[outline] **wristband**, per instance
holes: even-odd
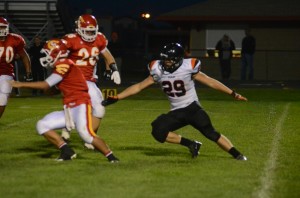
[[[115,72],[113,71],[118,71],[118,69],[116,63],[111,63],[109,66],[112,71]]]
[[[235,98],[236,98],[238,94],[237,94],[235,90],[232,90],[232,93],[230,95]]]

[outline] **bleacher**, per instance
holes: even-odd
[[[6,1],[0,0],[0,5],[1,15],[8,19],[10,26],[10,31],[19,34],[23,36],[28,46],[31,45],[35,36],[40,36],[43,40],[47,40],[48,38],[57,37],[64,35],[66,31],[62,21],[60,13],[58,4],[59,0],[32,0],[28,1],[22,0],[14,0]],[[4,13],[1,12],[4,11]]]

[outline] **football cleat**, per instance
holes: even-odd
[[[196,158],[200,153],[199,151],[201,147],[202,143],[197,141],[194,141],[189,147],[189,151],[191,152],[192,156],[192,158]]]
[[[247,157],[241,154],[239,155],[235,158],[236,160],[247,161]]]
[[[109,160],[110,163],[119,163],[119,159],[117,158],[113,160]]]
[[[77,156],[77,155],[71,148],[70,150],[62,152],[61,152],[60,156],[55,160],[58,161],[60,161],[58,162],[69,160],[75,159]]]
[[[107,157],[109,162],[112,163],[118,163],[119,161],[119,159],[112,154],[111,155]]]

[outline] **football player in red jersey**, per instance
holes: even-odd
[[[23,38],[19,35],[11,33],[9,33],[9,25],[8,21],[4,18],[0,16],[0,119],[4,111],[8,101],[8,98],[12,90],[12,88],[6,80],[12,80],[15,76],[14,72],[13,61],[15,60],[16,56],[20,57],[23,63],[26,70],[27,76],[27,81],[32,80],[30,60],[28,55],[25,49],[25,42]]]
[[[98,57],[101,56],[104,58],[106,65],[106,73],[105,71],[106,78],[110,78],[115,83],[120,85],[121,81],[120,75],[114,58],[110,52],[107,48],[108,42],[106,38],[102,33],[98,32],[98,24],[96,19],[93,15],[85,14],[80,16],[76,22],[76,33],[67,34],[63,38],[66,42],[67,47],[70,52],[69,54],[69,58],[74,61],[75,65],[80,68],[87,82],[89,89],[89,93],[91,97],[92,104],[93,124],[93,128],[96,133],[97,131],[101,120],[104,116],[105,110],[101,103],[103,99],[102,93],[95,83],[98,77],[96,75]],[[62,130],[62,136],[64,139],[68,139],[70,135],[67,130]],[[85,147],[93,149],[89,145],[85,144]]]
[[[57,160],[60,161],[69,160],[76,157],[75,153],[67,144],[60,135],[59,135],[54,131],[57,129],[67,128],[69,131],[75,128],[84,142],[91,144],[104,155],[106,156],[110,163],[114,163],[119,161],[101,138],[97,136],[93,130],[92,125],[91,102],[86,81],[79,67],[75,66],[74,62],[66,57],[68,56],[68,50],[63,40],[53,39],[46,42],[41,52],[47,56],[40,58],[42,66],[53,68],[53,72],[45,81],[31,82],[24,82],[10,81],[10,83],[13,87],[22,88],[20,87],[39,89],[47,89],[55,85],[59,88],[63,95],[64,110],[60,111],[56,111],[48,114],[38,122],[36,127],[39,134],[44,136],[48,141],[52,143],[60,149],[61,153]]]
[[[115,103],[117,101],[138,93],[147,87],[155,83],[159,83],[170,101],[171,109],[167,114],[163,114],[158,117],[152,123],[152,135],[157,141],[162,143],[166,142],[183,145],[187,147],[191,153],[193,158],[197,157],[201,146],[201,142],[189,140],[173,132],[185,126],[190,125],[202,133],[205,137],[214,142],[224,150],[230,154],[236,159],[244,161],[248,159],[238,151],[226,137],[215,130],[208,115],[201,105],[196,92],[194,81],[197,81],[210,87],[232,96],[235,100],[246,101],[248,99],[232,90],[220,82],[214,79],[209,77],[200,71],[201,60],[193,58],[184,58],[184,50],[180,44],[176,43],[171,43],[164,46],[160,54],[160,60],[155,60],[150,63],[149,68],[150,75],[143,81],[129,87],[115,97],[110,97],[102,102],[104,106]]]

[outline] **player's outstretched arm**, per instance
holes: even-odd
[[[147,78],[142,81],[131,86],[125,89],[125,90],[118,94],[118,98],[121,99],[127,98],[128,97],[132,95],[134,95],[138,93],[144,89],[148,87],[153,84],[154,84],[154,80],[153,80],[152,76],[148,76]]]
[[[193,76],[195,80],[196,80],[212,88],[223,92],[232,96],[233,96],[234,99],[243,101],[247,101],[247,98],[237,93],[233,90],[229,88],[219,81],[213,78],[212,78],[201,72],[200,72]]]
[[[153,84],[154,84],[154,80],[153,80],[152,76],[148,76],[147,78],[142,81],[131,86],[127,88],[116,96],[114,97],[108,97],[106,100],[102,101],[102,105],[105,106],[115,103],[119,100],[124,99],[132,95],[134,95],[138,93],[149,86]]]
[[[19,88],[24,88],[41,89],[46,89],[50,88],[49,84],[45,81],[31,82],[22,82],[16,81],[10,80],[12,81],[8,81],[12,87]]]
[[[235,92],[235,90],[232,90],[231,96],[233,96],[235,100],[247,101],[249,100],[245,97]]]

